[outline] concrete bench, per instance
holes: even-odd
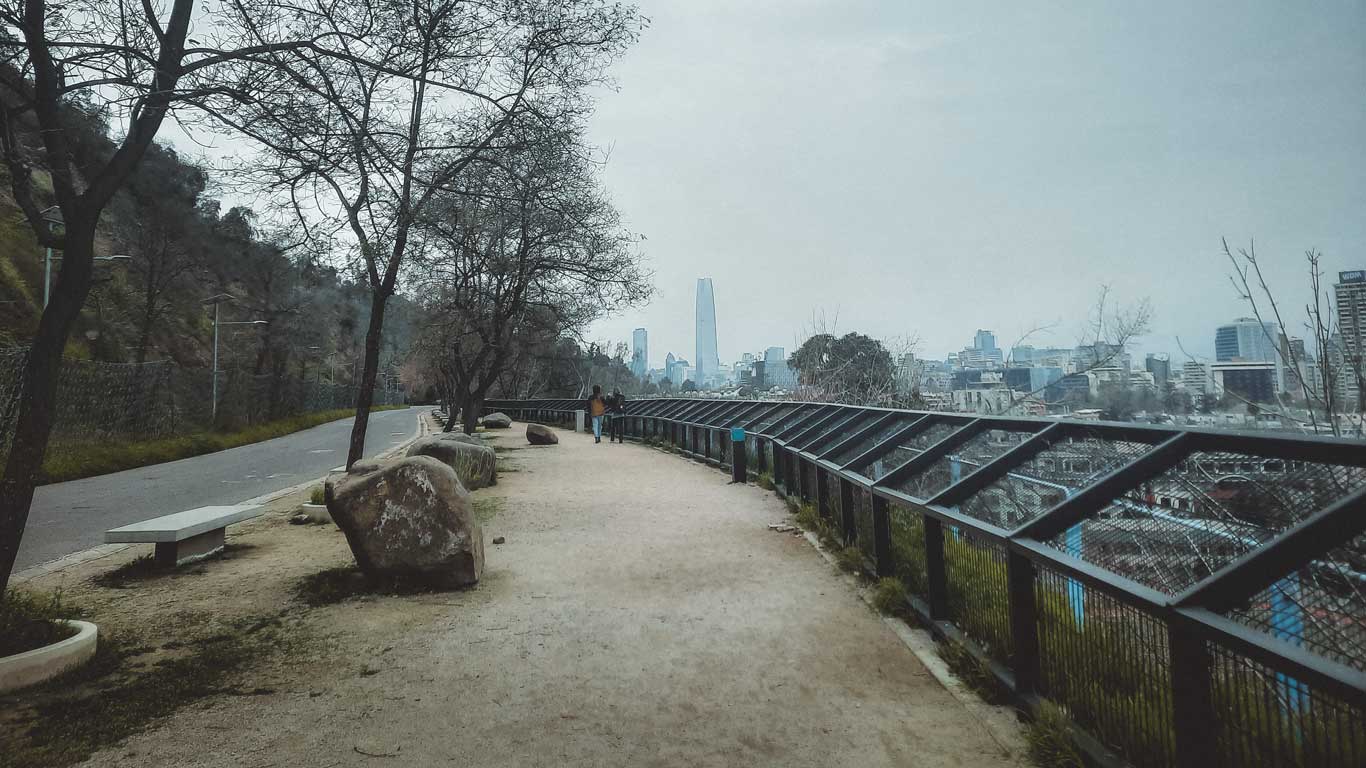
[[[259,506],[237,505],[203,507],[147,520],[105,531],[105,543],[155,543],[155,563],[165,567],[173,567],[199,560],[222,551],[224,547],[226,526],[258,516],[262,513]]]

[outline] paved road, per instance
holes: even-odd
[[[187,459],[38,488],[16,564],[17,571],[101,544],[105,529],[201,506],[234,504],[319,477],[344,462],[353,419],[343,419],[272,440]],[[366,456],[372,456],[412,437],[417,427],[418,408],[372,412],[367,433]]]

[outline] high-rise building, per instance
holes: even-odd
[[[664,373],[664,378],[672,382],[674,378],[674,372],[677,364],[677,360],[673,353],[666,354]]]
[[[1183,366],[1182,380],[1187,391],[1193,395],[1207,392],[1210,384],[1208,370],[1205,364],[1195,361],[1187,361]]]
[[[1217,361],[1245,361],[1274,362],[1277,358],[1276,343],[1279,333],[1274,323],[1269,322],[1261,323],[1253,318],[1239,318],[1229,325],[1221,326],[1216,330],[1215,351]]]
[[[1170,357],[1165,354],[1149,354],[1145,358],[1145,370],[1152,375],[1154,386],[1161,390],[1169,383],[1171,376]]]
[[[764,381],[767,386],[771,387],[775,386],[790,389],[797,385],[797,377],[795,371],[789,368],[784,347],[768,347],[764,355]]]
[[[637,379],[645,378],[648,372],[648,335],[645,328],[637,328],[633,330],[632,341],[632,359],[631,370]]]
[[[996,349],[996,342],[994,333],[989,330],[984,330],[978,329],[975,334],[974,348],[981,350],[988,351]]]
[[[696,290],[696,325],[695,329],[696,351],[694,362],[696,368],[695,381],[701,389],[707,381],[718,373],[719,363],[714,293],[711,278],[698,278]]]
[[[1366,350],[1366,270],[1354,270],[1339,273],[1339,282],[1334,285],[1339,329],[1342,341],[1343,350],[1348,359],[1360,360]]]

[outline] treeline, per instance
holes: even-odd
[[[220,305],[221,321],[266,320],[264,325],[222,327],[219,367],[260,375],[287,376],[351,383],[358,373],[369,309],[368,291],[352,276],[291,239],[291,232],[262,227],[251,209],[236,207],[225,210],[213,195],[210,174],[169,147],[154,144],[103,213],[96,234],[96,269],[88,296],[63,351],[71,359],[134,363],[167,360],[188,368],[208,368],[212,359],[213,308],[204,301],[222,293],[235,298]],[[25,347],[32,341],[43,306],[45,253],[9,191],[8,168],[0,170],[0,346]],[[64,110],[73,135],[77,169],[97,168],[115,152],[105,113],[72,105]],[[400,297],[384,339],[382,369],[395,372],[407,351],[411,304]],[[16,121],[16,140],[29,145],[41,144],[33,120]],[[37,163],[32,174],[41,189],[52,173]],[[53,251],[52,279],[60,277],[62,251]],[[99,257],[125,254],[131,258],[105,261]]]

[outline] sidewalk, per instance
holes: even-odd
[[[767,524],[789,518],[777,497],[752,486],[728,486],[721,472],[637,445],[594,444],[589,437],[560,430],[561,445],[517,449],[504,455],[518,468],[481,495],[502,498],[501,512],[485,526],[488,565],[484,582],[468,592],[401,598],[360,598],[326,608],[353,633],[319,643],[307,675],[283,669],[268,694],[217,698],[178,713],[148,732],[95,756],[93,765],[482,766],[985,766],[1020,765],[926,669],[803,538],[767,530]],[[526,446],[519,424],[498,438],[507,447]]]

